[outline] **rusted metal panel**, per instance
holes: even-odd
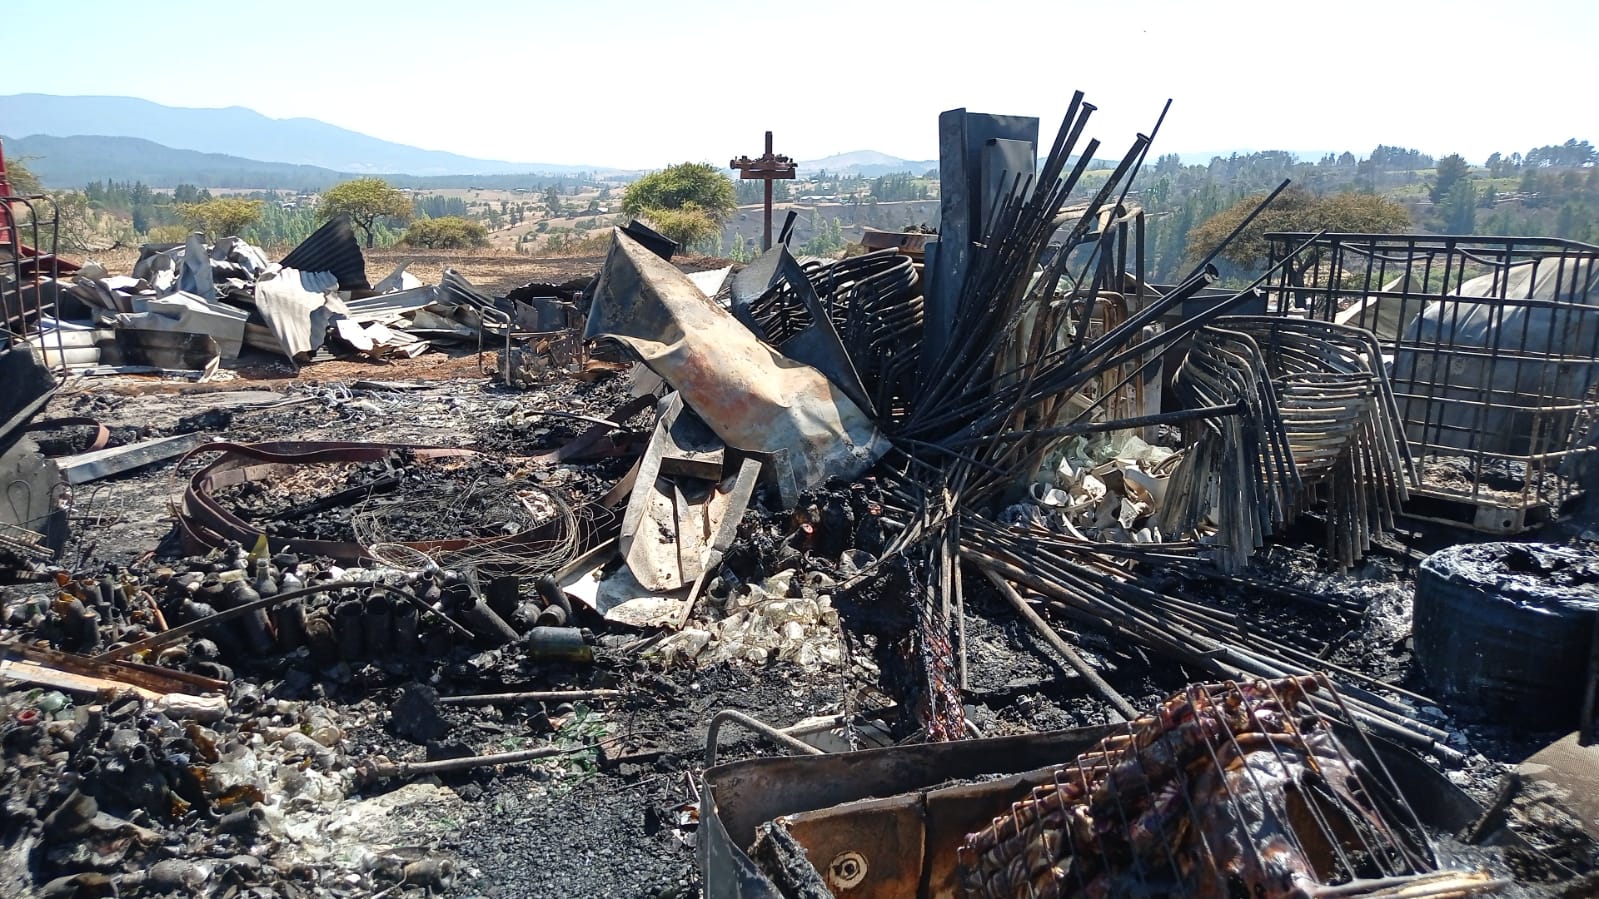
[[[705,297],[681,271],[648,252],[642,245],[618,231],[597,286],[585,338],[613,337],[630,347],[644,363],[680,392],[684,400],[728,446],[765,455],[786,503],[792,504],[800,492],[820,485],[831,477],[856,477],[885,453],[891,446],[866,414],[819,370],[789,359],[761,341],[727,311]]]
[[[872,799],[793,815],[784,819],[785,827],[806,850],[808,858],[838,899],[887,899],[915,895],[922,876],[925,849],[923,820],[926,813],[923,794],[915,793],[879,799]]]
[[[948,779],[981,777],[1040,769],[1070,753],[1081,751],[1110,731],[1106,728],[1088,728],[1042,734],[1029,734],[985,740],[926,744],[831,755],[755,759],[717,765],[706,771],[702,803],[700,852],[707,899],[747,899],[777,895],[744,851],[754,841],[757,827],[766,820],[869,798],[929,790]],[[988,821],[995,812],[986,806],[979,821]]]

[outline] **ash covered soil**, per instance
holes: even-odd
[[[238,681],[266,697],[335,710],[349,767],[372,758],[416,762],[555,744],[569,753],[528,763],[363,785],[316,814],[339,821],[327,857],[277,878],[238,875],[235,895],[533,897],[647,897],[699,895],[693,808],[710,717],[723,709],[737,709],[774,725],[869,708],[883,699],[862,644],[837,665],[722,663],[702,668],[664,665],[650,654],[647,633],[597,622],[594,663],[539,662],[512,649],[488,650],[459,644],[411,661],[370,659],[309,669],[269,662],[238,664]],[[486,471],[451,474],[453,490],[477,474],[560,494],[573,504],[602,495],[627,471],[625,461],[537,465],[522,461],[571,441],[589,423],[549,411],[606,418],[628,399],[626,378],[608,377],[589,383],[553,377],[531,390],[506,391],[457,362],[441,370],[458,376],[412,389],[359,384],[357,378],[398,380],[408,373],[375,366],[353,374],[312,367],[293,382],[268,382],[273,397],[238,397],[263,385],[145,390],[133,382],[62,391],[45,417],[90,416],[111,427],[114,441],[196,432],[220,441],[354,440],[474,448],[493,455]],[[1208,585],[1172,585],[1250,621],[1252,627],[1319,647],[1319,656],[1398,687],[1426,692],[1411,663],[1408,621],[1414,570],[1401,544],[1348,573],[1331,574],[1317,561],[1312,542],[1289,542],[1263,553],[1257,570],[1298,597]],[[1107,707],[979,577],[967,577],[968,718],[986,736],[1107,723]],[[171,507],[191,474],[212,457],[203,455],[78,488],[66,565],[78,570],[177,562]],[[1456,725],[1445,709],[1426,708],[1423,720],[1450,732],[1465,761],[1446,769],[1447,777],[1485,804],[1494,798],[1504,766],[1555,736]],[[1202,675],[1062,623],[1061,630],[1131,703],[1144,709]],[[1513,817],[1535,841],[1579,871],[1594,866],[1594,846],[1546,806],[1527,802]],[[498,691],[620,689],[616,702],[514,702],[488,706],[438,705],[434,697]],[[750,551],[770,564],[840,575],[838,561],[761,544]],[[776,753],[766,741],[729,727],[721,736],[720,759]],[[173,857],[234,857],[250,848],[192,839],[164,850]],[[296,497],[286,493],[228,497],[241,511],[281,509]],[[321,520],[329,537],[349,538],[349,520],[335,512]],[[373,471],[336,471],[315,488],[359,482]],[[767,531],[781,531],[783,513],[771,508],[750,514]],[[275,836],[255,846],[267,863],[290,848]],[[395,858],[421,868],[404,882],[392,875]],[[651,417],[645,412],[626,424],[643,432]],[[1537,895],[1595,895],[1554,887]],[[65,447],[90,435],[57,434]]]

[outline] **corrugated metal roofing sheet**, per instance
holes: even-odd
[[[330,272],[338,278],[338,285],[341,290],[367,290],[371,287],[366,274],[364,257],[348,216],[340,215],[325,224],[281,260],[280,266],[306,272]]]

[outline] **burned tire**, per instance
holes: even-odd
[[[1413,627],[1415,657],[1436,696],[1481,722],[1536,729],[1566,729],[1575,726],[1584,689],[1599,602],[1599,554],[1548,544],[1486,543],[1452,547],[1430,555],[1421,565],[1414,600]]]

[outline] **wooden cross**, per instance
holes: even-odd
[[[764,196],[764,212],[763,251],[771,248],[772,238],[773,181],[796,178],[796,164],[791,158],[773,153],[773,134],[768,130],[765,134],[765,154],[757,159],[741,156],[730,161],[729,167],[740,171],[741,180],[759,179],[765,181]]]

